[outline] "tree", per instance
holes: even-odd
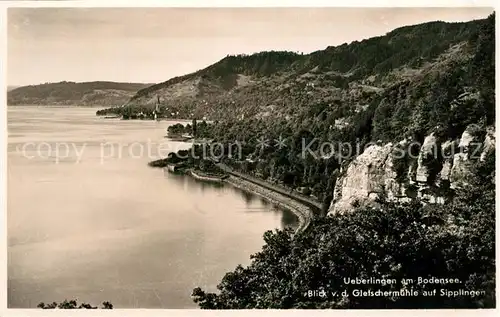
[[[490,157],[476,167],[478,176],[444,208],[440,205],[425,205],[418,201],[405,204],[381,202],[381,208],[361,207],[354,212],[314,220],[305,232],[295,235],[289,230],[278,230],[266,232],[264,236],[265,244],[260,252],[251,256],[252,263],[247,267],[238,266],[235,271],[227,273],[218,286],[219,293],[208,293],[199,288],[194,289],[192,298],[202,309],[298,308],[495,308],[495,228],[494,157]],[[482,291],[479,296],[424,296],[424,292],[434,291],[439,292],[442,288],[449,291],[472,290]],[[395,284],[346,284],[345,278],[358,278],[395,279]],[[418,279],[432,277],[456,278],[460,283],[443,285],[429,284],[417,284]],[[354,296],[355,292],[378,290],[393,292],[386,296]],[[404,289],[419,293],[414,296],[403,296],[393,293]],[[327,291],[326,297],[312,296],[311,291]],[[414,283],[402,284],[403,279],[412,279]],[[347,291],[348,296],[342,296],[342,291]]]
[[[45,304],[44,302],[39,303],[37,307],[39,308],[46,309],[57,309],[55,308],[62,309],[97,309],[98,307],[93,306],[87,303],[82,303],[78,306],[77,300],[65,300],[59,304],[55,302],[49,304]],[[109,302],[106,301],[102,303],[101,309],[113,309],[113,305]]]
[[[192,135],[195,139],[197,135],[197,124],[196,119],[193,119],[192,122]]]

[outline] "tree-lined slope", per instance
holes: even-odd
[[[128,107],[138,112],[153,108],[159,99],[168,117],[189,118],[231,119],[276,117],[289,120],[311,119],[320,114],[330,126],[337,119],[351,116],[364,109],[373,102],[381,102],[376,98],[387,96],[399,85],[421,86],[434,80],[437,73],[445,72],[459,64],[466,62],[473,54],[480,27],[484,20],[459,23],[434,22],[400,28],[382,36],[354,42],[303,55],[290,52],[269,51],[250,55],[229,56],[204,69],[157,84],[138,91],[128,103]],[[117,108],[117,112],[125,110]]]

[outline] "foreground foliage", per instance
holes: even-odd
[[[424,205],[417,201],[410,204],[399,205],[385,202],[380,209],[367,208],[351,213],[315,220],[307,231],[292,239],[292,232],[288,230],[267,231],[264,236],[265,245],[261,251],[251,257],[253,262],[246,268],[239,266],[232,272],[226,274],[218,286],[219,293],[207,293],[199,288],[193,289],[193,300],[203,309],[277,308],[458,308],[495,307],[495,233],[494,156],[490,156],[487,161],[476,166],[477,177],[465,189],[461,190],[449,205]],[[437,296],[400,296],[356,297],[352,295],[352,290],[400,290],[404,288],[420,292],[437,290]],[[396,285],[353,285],[344,283],[344,278],[362,278],[397,279]],[[485,291],[484,295],[448,297],[439,295],[440,289]],[[416,284],[419,278],[458,278],[462,283],[445,285],[433,284]],[[309,296],[311,291],[326,290],[326,297]],[[402,278],[415,280],[413,284],[404,285],[400,282]],[[346,289],[351,296],[340,295]]]
[[[77,300],[64,300],[63,302],[59,303],[55,302],[48,304],[46,304],[42,302],[37,306],[38,308],[47,309],[97,309],[98,307],[85,303],[78,304]],[[109,302],[106,301],[102,303],[101,309],[113,309],[113,305]]]

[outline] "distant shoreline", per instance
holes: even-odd
[[[106,108],[106,106],[100,105],[74,105],[70,104],[68,105],[56,105],[36,104],[7,104],[7,107],[30,107],[49,108]]]

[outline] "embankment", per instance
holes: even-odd
[[[281,186],[275,185],[259,179],[255,177],[238,172],[231,169],[226,165],[222,164],[217,164],[219,167],[229,174],[234,176],[240,178],[244,179],[250,182],[263,187],[280,194],[293,200],[300,202],[314,211],[321,211],[322,207],[321,203],[311,198],[297,193]]]
[[[214,182],[222,182],[224,179],[224,177],[206,175],[198,171],[194,171],[193,169],[189,169],[188,172],[193,178],[200,180]]]
[[[227,182],[233,186],[260,196],[280,207],[291,211],[298,217],[299,223],[296,233],[303,231],[308,227],[315,214],[321,210],[321,204],[311,199],[296,194],[287,190],[257,179],[251,176],[239,173],[233,170],[226,165],[220,163],[216,165],[230,176],[222,177],[218,177],[210,175],[205,175],[204,173],[188,169],[186,173],[196,179],[205,181],[216,182]],[[149,164],[155,166],[156,161]]]
[[[294,213],[299,218],[299,225],[295,232],[297,233],[304,231],[308,226],[314,215],[314,213],[310,206],[308,206],[296,200],[270,189],[245,179],[232,175],[223,180],[233,186],[252,193],[258,195],[275,204]]]

